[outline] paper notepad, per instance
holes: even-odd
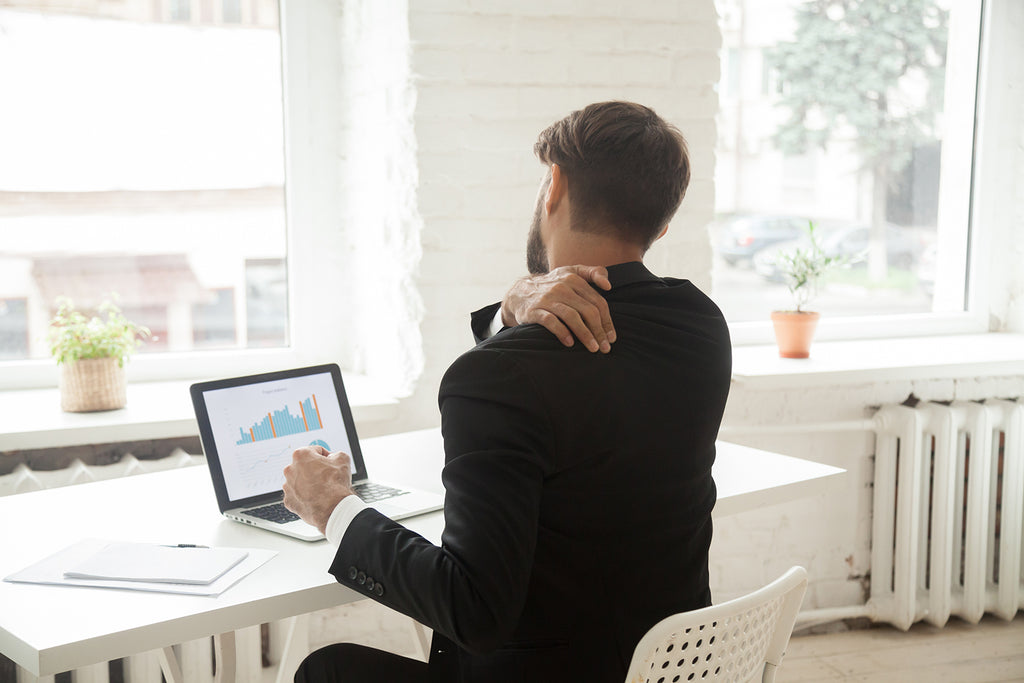
[[[72,579],[96,579],[117,581],[209,585],[245,559],[249,553],[245,550],[233,548],[182,547],[151,544],[117,542],[107,544],[85,559],[64,570],[64,577]]]

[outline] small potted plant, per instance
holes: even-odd
[[[775,264],[785,277],[796,306],[795,310],[773,311],[771,315],[780,356],[784,358],[808,358],[810,347],[820,316],[818,312],[804,310],[804,306],[816,295],[820,278],[830,269],[840,264],[842,257],[827,255],[822,249],[816,236],[814,223],[809,221],[807,230],[808,246],[798,246],[788,251],[780,251]]]
[[[69,298],[61,297],[57,299],[58,310],[50,324],[51,353],[61,367],[60,383],[61,407],[66,412],[88,412],[124,408],[127,399],[124,363],[150,333],[148,329],[128,321],[117,306],[111,300],[105,300],[98,308],[97,315],[89,316],[76,309]]]

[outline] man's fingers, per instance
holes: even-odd
[[[579,265],[566,267],[567,271],[575,273],[589,283],[594,284],[607,291],[611,289],[611,284],[607,274],[607,269],[602,266],[585,266]]]
[[[595,352],[601,349],[602,344],[607,344],[596,308],[590,305],[582,304],[575,306],[559,303],[554,308],[554,313],[584,345],[590,352]]]
[[[610,315],[603,320],[603,327],[605,331],[607,339],[609,344],[614,343],[617,339],[617,334],[614,328]]]
[[[336,465],[340,471],[344,472],[346,476],[351,476],[351,472],[352,460],[350,454],[340,451],[328,454],[327,459]]]
[[[567,347],[573,346],[574,342],[573,334],[569,330],[556,315],[546,310],[539,309],[532,312],[531,319],[524,321],[539,324],[556,336],[563,345]]]
[[[576,336],[592,352],[600,350],[606,353],[610,350],[610,345],[615,339],[613,326],[607,301],[588,284],[584,280],[575,278],[575,283],[564,282],[550,291],[546,299],[545,307],[563,320]]]
[[[320,449],[323,447],[317,446],[306,446],[294,450],[292,456],[294,464],[303,460],[308,460],[320,456]]]
[[[600,344],[602,352],[608,352],[610,348],[610,343],[615,341],[614,325],[613,325],[607,300],[588,286],[584,295],[585,299],[590,306],[580,306],[576,307],[590,331]]]

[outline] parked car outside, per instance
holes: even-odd
[[[744,214],[736,214],[715,222],[712,230],[715,240],[715,251],[728,265],[750,264],[755,254],[773,245],[797,239],[805,231],[808,224],[808,218],[788,215]]]

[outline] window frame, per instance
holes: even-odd
[[[324,258],[343,243],[340,209],[337,202],[339,137],[334,125],[336,107],[344,105],[338,97],[323,96],[336,91],[341,74],[340,60],[332,58],[339,13],[328,1],[279,0],[284,118],[285,206],[287,241],[289,333],[290,347],[270,349],[221,349],[134,355],[127,364],[129,382],[187,380],[262,372],[282,368],[336,361],[339,355],[336,341],[344,332],[344,321],[306,293],[326,292],[327,303],[345,284],[341,271]],[[0,391],[52,387],[58,385],[58,370],[52,358],[0,362]]]
[[[972,116],[957,144],[970,144],[970,150],[961,150],[959,156],[970,160],[969,169],[962,173],[970,189],[959,205],[950,209],[968,226],[963,273],[964,311],[843,317],[822,315],[815,338],[824,341],[897,338],[980,333],[989,331],[993,288],[1002,286],[991,279],[989,264],[993,256],[993,236],[1008,233],[1012,217],[1013,193],[992,179],[1013,178],[1013,160],[1000,142],[1000,132],[1013,125],[1013,106],[999,85],[1006,82],[1007,65],[1024,58],[1024,47],[1013,40],[1010,32],[997,30],[1009,22],[1010,0],[966,0],[956,5],[964,21],[971,21],[974,42],[963,49],[977,53],[977,66],[972,75],[976,97]],[[774,343],[772,326],[766,315],[763,321],[729,322],[734,345],[758,345]]]

